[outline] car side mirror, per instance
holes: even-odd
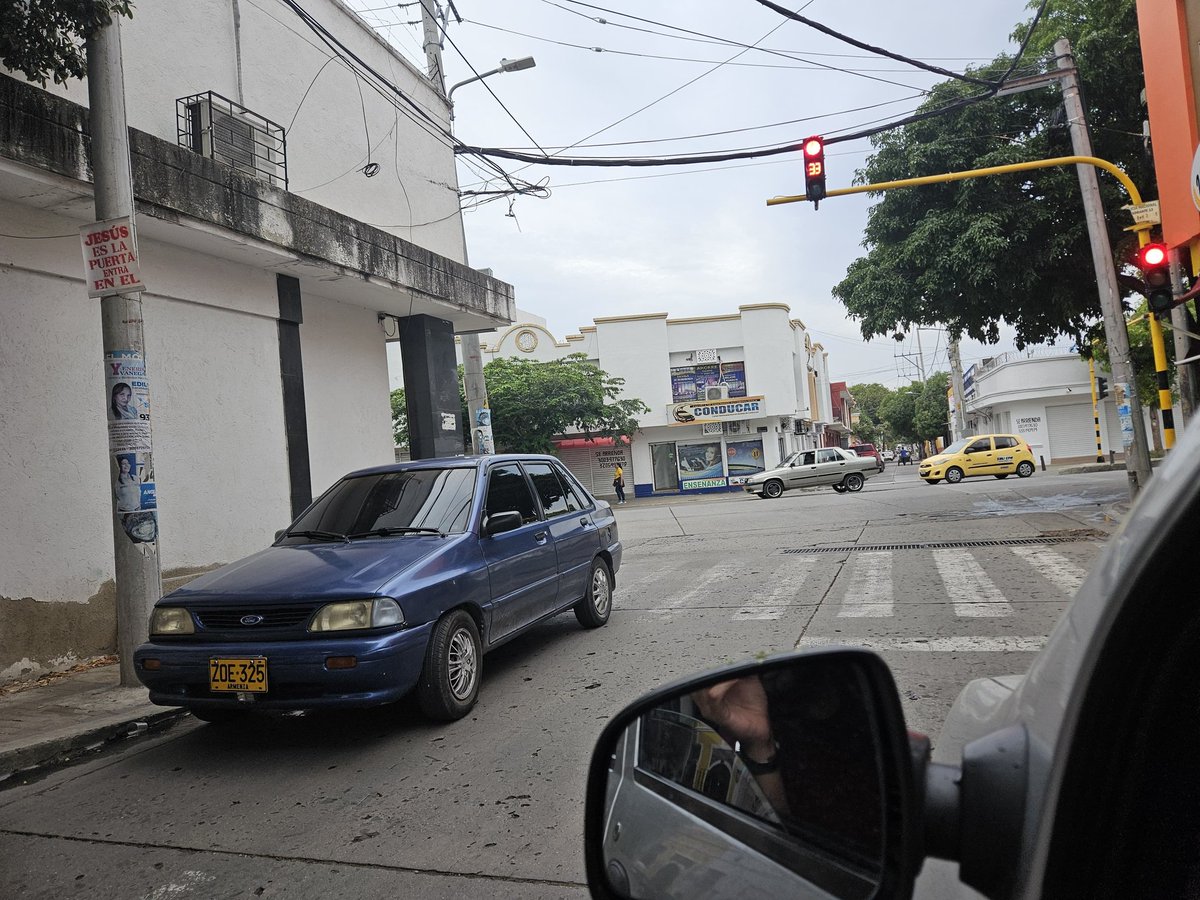
[[[523,521],[520,511],[506,511],[488,515],[485,520],[483,528],[484,536],[489,537],[518,528],[522,525]]]
[[[592,898],[646,900],[656,897],[732,898],[749,896],[862,898],[910,896],[920,857],[920,816],[916,771],[898,695],[887,665],[868,651],[835,649],[795,653],[718,670],[659,689],[618,713],[604,729],[593,754],[588,778],[585,818],[585,863]]]
[[[274,539],[276,543],[287,533],[287,528],[281,529],[275,532]]]

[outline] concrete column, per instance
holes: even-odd
[[[400,340],[408,418],[411,458],[416,459],[461,455],[465,452],[462,433],[461,404],[456,367],[453,324],[447,321],[423,315],[399,319]]]

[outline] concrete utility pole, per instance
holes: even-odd
[[[958,338],[954,338],[949,341],[948,348],[948,354],[951,371],[952,383],[954,398],[954,436],[955,440],[965,437],[966,427],[964,411],[965,406],[963,376]]]
[[[459,336],[464,369],[463,382],[468,411],[472,448],[473,454],[480,455],[494,453],[493,436],[479,337],[474,333],[466,333]],[[447,96],[441,54],[441,43],[436,19],[431,8],[437,0],[420,0],[428,74],[441,94]],[[463,262],[469,264],[464,224],[460,210],[459,220],[463,233]]]
[[[150,386],[145,363],[141,293],[121,293],[101,298],[105,379],[113,513],[117,630],[121,685],[138,686],[132,651],[147,638],[151,607],[162,596],[156,495],[152,457]],[[86,41],[95,214],[100,221],[129,216],[132,252],[137,255],[136,231],[118,16]]]
[[[1077,168],[1095,267],[1118,408],[1121,413],[1127,472],[1131,498],[1135,498],[1140,489],[1148,483],[1151,473],[1147,440],[1140,401],[1137,393],[1127,331],[1097,177],[1093,166],[1080,164]],[[1064,38],[1055,43],[1055,53],[1074,152],[1078,156],[1093,156],[1090,139],[1069,41]]]
[[[1192,418],[1195,412],[1196,382],[1196,362],[1177,364],[1177,380],[1181,410],[1181,426],[1185,426]],[[1192,357],[1192,337],[1188,334],[1189,328],[1188,314],[1186,304],[1180,304],[1171,310],[1172,334],[1176,360],[1184,360]],[[1175,249],[1171,254],[1171,264],[1170,269],[1173,295],[1177,297],[1184,293],[1182,275],[1181,252]]]

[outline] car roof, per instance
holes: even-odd
[[[372,467],[351,471],[342,477],[357,477],[383,473],[440,468],[477,468],[482,464],[489,464],[519,461],[558,461],[556,456],[548,454],[491,454],[493,455],[441,457],[428,458]]]

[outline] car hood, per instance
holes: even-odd
[[[291,601],[300,598],[354,597],[376,594],[394,577],[447,546],[448,539],[433,535],[407,535],[390,538],[368,538],[351,542],[274,546],[197,578],[163,598],[163,602],[239,600],[243,599]]]
[[[953,457],[949,455],[941,454],[925,458],[922,462],[935,465],[943,464],[949,462]]]

